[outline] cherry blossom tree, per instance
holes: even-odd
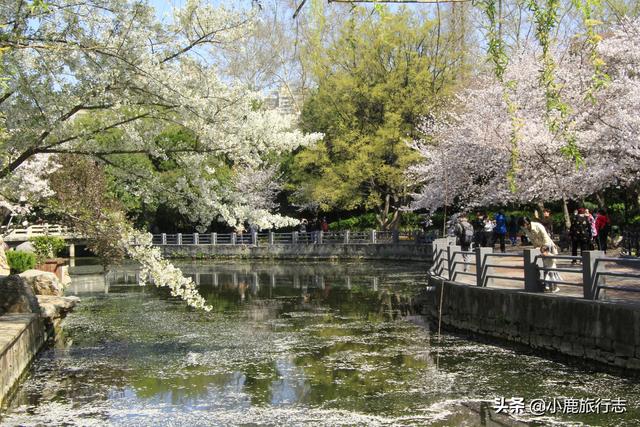
[[[610,81],[596,92],[592,91],[593,64],[577,42],[564,52],[555,51],[557,85],[563,98],[570,108],[565,119],[566,127],[554,131],[548,124],[545,90],[539,83],[539,64],[535,50],[530,48],[511,60],[505,71],[504,84],[492,76],[481,77],[454,98],[450,111],[435,119],[425,120],[422,130],[427,136],[414,144],[426,160],[408,172],[424,184],[420,192],[415,195],[413,206],[433,209],[454,202],[463,207],[554,201],[585,197],[620,181],[629,184],[637,182],[640,169],[638,157],[640,123],[637,113],[640,101],[640,66],[638,51],[640,21],[625,20],[611,30],[597,48]],[[514,175],[517,190],[512,192],[507,178],[511,167],[512,146],[510,137],[515,116],[518,124],[518,167]],[[584,161],[577,167],[573,158],[562,153],[569,133],[574,139]],[[511,115],[503,94],[505,86],[516,109]]]
[[[134,189],[149,199],[169,200],[193,220],[203,225],[218,217],[239,228],[247,219],[263,228],[291,224],[293,220],[269,212],[271,207],[265,197],[274,192],[264,191],[272,175],[272,162],[279,155],[322,138],[319,134],[304,134],[296,129],[295,118],[259,109],[261,95],[250,91],[243,85],[221,77],[214,60],[217,49],[241,41],[255,20],[257,8],[235,10],[200,0],[185,0],[182,7],[174,8],[169,16],[158,18],[154,9],[146,2],[113,0],[12,0],[0,6],[0,65],[5,85],[0,91],[0,198],[9,207],[24,196],[33,204],[52,194],[48,178],[59,167],[55,156],[83,156],[102,164],[111,164],[114,156],[141,155],[155,159],[173,158],[180,168],[181,175],[169,188],[155,176],[142,170],[120,169]],[[122,213],[113,207],[83,227],[96,235],[112,233],[113,241],[107,252],[128,254],[142,263],[144,275],[159,286],[170,286],[173,293],[197,308],[208,308],[188,279],[159,256],[159,252],[151,247],[149,237],[133,230]],[[168,126],[180,127],[194,137],[191,144],[161,144],[159,137]],[[62,210],[72,221],[76,213],[87,219],[86,204],[74,197],[62,201]],[[233,169],[233,185],[222,184],[216,175],[216,166],[221,162]]]
[[[250,27],[255,17],[255,10],[232,10],[197,0],[188,0],[164,22],[156,19],[155,10],[146,3],[111,0],[52,0],[35,7],[24,1],[14,1],[0,8],[1,37],[0,48],[9,51],[2,56],[4,72],[8,75],[7,87],[0,97],[0,110],[6,118],[7,135],[1,139],[0,178],[8,178],[24,164],[37,155],[56,154],[79,154],[105,160],[109,155],[141,153],[158,158],[169,155],[181,158],[183,164],[189,166],[190,183],[203,188],[209,184],[204,166],[207,156],[224,156],[229,162],[257,169],[265,156],[285,152],[317,140],[320,135],[304,135],[295,128],[294,118],[255,108],[260,96],[233,82],[222,80],[211,59],[217,47],[238,42]],[[157,136],[170,124],[182,127],[195,134],[195,143],[190,146],[159,146]],[[192,210],[194,200],[189,200],[191,210],[225,211],[224,197],[199,197],[206,206]],[[95,143],[99,136],[115,131],[120,132],[120,137],[111,141],[108,147]],[[164,191],[174,194],[184,187],[177,186]],[[144,175],[139,178],[146,184],[150,177]],[[78,120],[89,115],[95,120]]]

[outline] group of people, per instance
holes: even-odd
[[[472,245],[476,247],[493,247],[496,242],[500,242],[500,248],[502,252],[506,252],[506,238],[510,224],[503,212],[498,212],[493,218],[489,218],[486,214],[481,213],[477,213],[475,218],[471,223],[465,213],[459,215],[453,225],[452,233],[457,236],[464,251],[469,249]]]
[[[501,251],[505,253],[505,238],[508,233],[513,245],[518,233],[522,233],[523,244],[529,243],[534,247],[539,249],[542,257],[544,269],[543,280],[546,290],[553,292],[558,292],[557,282],[563,281],[560,275],[556,270],[556,262],[554,256],[560,252],[552,238],[553,232],[553,224],[549,210],[544,210],[542,217],[539,221],[533,221],[527,217],[517,218],[512,216],[509,221],[501,210],[491,219],[479,212],[474,221],[470,222],[465,214],[460,214],[454,223],[453,231],[463,251],[468,251],[473,246],[492,246],[499,241]],[[581,252],[587,250],[598,249],[607,252],[607,240],[610,233],[611,222],[606,210],[600,209],[594,218],[587,208],[579,208],[575,213],[569,233],[572,245],[572,253],[575,257],[579,248]]]
[[[606,253],[607,249],[607,243],[611,227],[611,221],[605,209],[601,209],[597,212],[595,218],[587,208],[580,208],[575,211],[569,233],[571,243],[572,255],[576,257],[580,248],[580,253],[597,248]]]
[[[491,218],[485,213],[477,212],[476,217],[470,224],[473,229],[473,236],[469,244],[473,244],[480,247],[493,247],[496,243],[500,243],[500,251],[505,252],[507,239],[510,239],[512,245],[516,245],[518,230],[517,219],[515,216],[508,219],[504,213],[500,211]],[[464,219],[467,219],[465,215]]]
[[[551,270],[544,270],[543,282],[547,291],[554,292],[558,291],[557,282],[563,280],[557,271],[553,271],[556,267],[555,259],[552,257],[560,252],[553,241],[550,234],[542,223],[530,220],[527,216],[516,220],[516,228],[524,233],[524,237],[535,247],[539,248],[543,259],[543,266]],[[454,232],[463,251],[468,251],[476,241],[478,234],[464,213],[457,218],[454,228]],[[500,241],[501,250],[505,253],[505,237],[507,233],[507,220],[505,215],[501,212],[495,215],[493,220],[495,224],[493,231],[495,238]]]
[[[298,231],[301,233],[314,232],[320,231],[327,232],[329,231],[329,225],[326,216],[322,218],[312,222],[311,225],[304,217],[300,222]]]

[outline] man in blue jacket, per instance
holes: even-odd
[[[506,250],[505,245],[505,240],[507,232],[507,221],[506,217],[502,211],[500,211],[494,216],[495,226],[494,232],[495,236],[494,242],[498,240],[500,241],[500,249],[503,254]]]

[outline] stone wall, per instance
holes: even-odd
[[[174,258],[245,258],[268,259],[390,259],[424,261],[431,258],[431,245],[401,244],[280,244],[255,246],[249,245],[162,245],[158,246],[165,257]]]
[[[26,368],[49,337],[55,337],[61,320],[75,305],[80,300],[75,297],[62,297],[62,287],[54,274],[35,270],[28,270],[24,276],[14,275],[0,278],[0,405],[6,400],[14,386]]]
[[[26,368],[39,351],[46,339],[44,323],[39,314],[25,313],[21,314],[6,314],[0,318],[0,407]]]
[[[486,288],[447,282],[437,278],[430,278],[430,284],[436,288],[423,307],[424,312],[437,319],[441,286],[444,286],[442,306],[442,323],[457,329],[525,344],[533,348],[549,350],[614,366],[636,370],[640,370],[640,308],[629,305],[618,304],[545,294],[527,293],[520,291]]]

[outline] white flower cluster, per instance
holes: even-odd
[[[7,135],[0,158],[0,177],[19,172],[18,166],[36,154],[79,153],[112,162],[114,155],[141,154],[155,160],[174,160],[185,177],[169,187],[149,171],[123,168],[124,182],[147,203],[166,203],[205,227],[219,217],[241,223],[250,218],[238,216],[250,211],[248,204],[238,203],[210,171],[220,160],[256,171],[264,168],[266,158],[310,144],[321,138],[319,134],[304,134],[296,129],[295,117],[258,109],[260,95],[237,83],[221,76],[214,60],[220,48],[230,43],[241,43],[251,28],[257,8],[248,11],[203,0],[188,0],[172,10],[171,16],[159,19],[154,9],[144,2],[109,0],[78,2],[74,0],[47,0],[48,12],[33,17],[19,1],[0,8],[0,22],[20,22],[5,42],[14,47],[2,56],[10,96],[0,99],[0,113],[6,117]],[[194,144],[161,140],[168,126],[175,126],[194,138]],[[266,214],[263,206],[255,206],[253,222],[281,224],[279,217]]]
[[[53,195],[48,179],[49,175],[59,169],[60,165],[56,162],[52,155],[46,154],[39,154],[34,156],[19,166],[14,173],[0,180],[0,194],[13,195],[13,200],[5,200],[0,195],[0,205],[7,208],[13,212],[22,214],[26,213],[25,206],[17,202],[21,199],[27,201],[31,204],[35,203]]]
[[[205,300],[200,294],[191,278],[186,277],[182,274],[181,270],[162,257],[159,249],[152,246],[152,236],[148,233],[143,232],[132,229],[128,229],[122,237],[121,243],[130,257],[140,263],[141,267],[140,278],[142,286],[151,283],[158,287],[169,287],[172,296],[181,298],[190,306],[197,309],[201,309],[208,312],[212,310],[212,306],[208,305]]]

